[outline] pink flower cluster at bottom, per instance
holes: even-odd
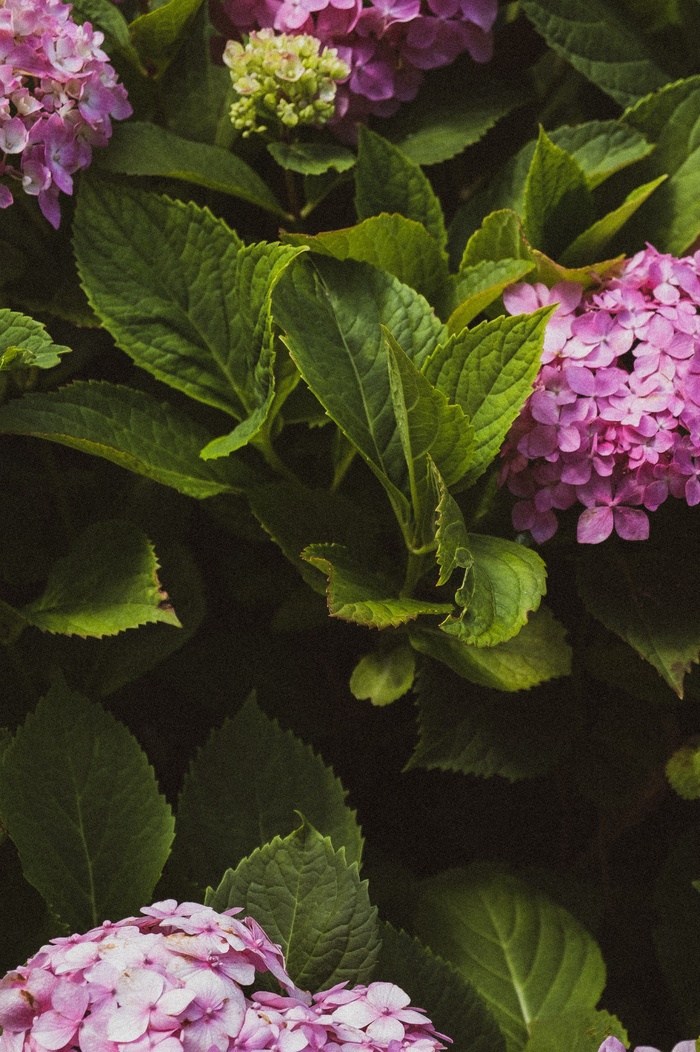
[[[626,1052],[625,1046],[620,1040],[612,1036],[606,1039],[600,1046],[598,1052]],[[672,1052],[696,1052],[696,1044],[695,1040],[688,1040],[677,1043],[672,1050]],[[659,1052],[659,1050],[649,1046],[637,1046],[634,1052]]]
[[[395,984],[379,982],[347,989],[346,982],[311,997],[296,988],[288,975],[281,950],[251,917],[236,918],[239,908],[219,913],[200,904],[167,900],[141,910],[145,916],[102,925],[84,934],[54,939],[18,970],[8,973],[0,982],[0,1052],[181,1052],[299,1052],[323,1050],[329,1052],[438,1052],[446,1047],[421,1009],[410,1007],[409,996]],[[276,979],[283,993],[257,991],[246,997],[241,987],[253,984],[257,973],[268,972]]]
[[[558,529],[557,512],[582,504],[576,531],[579,543],[600,543],[614,532],[626,540],[641,540],[649,537],[648,511],[654,511],[671,495],[693,506],[700,503],[700,255],[677,258],[648,247],[625,263],[620,273],[584,294],[579,284],[563,282],[551,288],[521,283],[505,291],[504,302],[510,314],[526,313],[546,304],[560,304],[547,326],[541,368],[532,393],[512,427],[502,451],[504,463],[500,479],[518,499],[512,514],[515,530],[529,530],[537,542],[547,541]]]

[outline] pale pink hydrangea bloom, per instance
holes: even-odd
[[[679,259],[648,246],[625,264],[620,273],[583,294],[581,285],[562,282],[549,289],[542,285],[516,284],[504,293],[505,307],[512,314],[528,313],[543,305],[560,304],[547,326],[541,367],[533,391],[504,443],[501,480],[519,500],[512,511],[514,529],[529,532],[540,543],[552,537],[559,525],[557,512],[582,504],[576,536],[580,543],[599,543],[615,532],[626,540],[643,540],[649,536],[648,511],[654,511],[671,495],[694,507],[700,499],[700,253]]]
[[[41,212],[55,228],[60,223],[59,192],[73,194],[73,173],[90,165],[93,147],[105,145],[111,135],[111,118],[124,119],[133,113],[125,91],[101,46],[104,34],[94,31],[89,22],[79,26],[70,17],[71,6],[59,0],[0,0],[0,177],[0,208],[11,206],[15,189],[37,197]]]
[[[84,934],[54,939],[24,965],[0,979],[0,1052],[280,1052],[441,1052],[450,1039],[438,1034],[422,1010],[410,1006],[408,995],[394,984],[379,982],[347,990],[345,982],[314,996],[296,989],[287,972],[281,948],[270,940],[257,922],[234,908],[221,914],[196,903],[166,900],[144,908],[140,917],[102,925]],[[252,985],[258,972],[275,977],[283,993],[259,990],[247,996],[242,987]]]
[[[624,1044],[617,1037],[609,1036],[600,1046],[598,1052],[627,1052]],[[677,1043],[672,1050],[672,1052],[695,1052],[696,1046],[695,1040],[688,1040]],[[659,1050],[648,1046],[637,1046],[634,1052],[659,1052]]]

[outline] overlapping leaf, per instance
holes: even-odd
[[[47,369],[59,364],[61,355],[70,351],[69,347],[54,344],[42,323],[12,310],[1,308],[0,313],[0,372],[32,367]]]
[[[129,26],[129,36],[143,66],[151,76],[160,76],[172,61],[180,47],[183,37],[201,5],[202,0],[166,0],[168,1],[138,16]]]
[[[541,127],[524,187],[523,206],[523,228],[529,244],[554,256],[568,245],[578,233],[590,223],[593,217],[593,203],[584,172],[574,157],[553,143]]]

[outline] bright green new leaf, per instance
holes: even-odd
[[[172,859],[178,877],[203,888],[219,880],[224,872],[276,836],[286,836],[298,826],[297,810],[305,814],[322,835],[330,837],[336,851],[344,847],[348,861],[360,863],[363,841],[355,812],[345,805],[346,792],[337,777],[309,747],[265,715],[251,695],[236,715],[213,733],[191,763],[180,794],[177,813],[177,834]]]
[[[220,465],[204,463],[198,453],[211,438],[207,431],[179,410],[137,389],[98,381],[77,382],[56,391],[30,394],[0,406],[0,432],[30,435],[51,440],[106,459],[186,494],[200,499],[220,493],[237,491],[256,482],[255,474],[240,461],[228,460]]]
[[[559,257],[562,264],[571,267],[582,265],[601,256],[608,244],[622,227],[659,186],[666,180],[667,175],[661,175],[655,179],[636,188],[629,193],[622,204],[594,223],[574,240]]]
[[[666,775],[672,787],[678,795],[687,800],[692,800],[700,798],[700,748],[696,741],[685,745],[675,751],[666,764]]]
[[[546,591],[546,568],[543,560],[536,552],[510,540],[478,534],[468,534],[467,546],[471,559],[462,587],[456,592],[455,601],[464,609],[459,617],[450,616],[441,625],[442,630],[466,643],[482,647],[491,647],[513,638],[526,623],[530,614],[537,610]]]
[[[512,1051],[525,1048],[532,1023],[576,1009],[594,1009],[605,985],[605,968],[599,948],[589,934],[574,917],[539,891],[512,876],[483,865],[475,865],[465,870],[452,870],[424,882],[417,907],[416,924],[419,933],[435,951],[454,965],[476,988],[494,1014]]]
[[[28,622],[44,631],[69,635],[103,637],[148,623],[161,622],[180,628],[180,623],[157,577],[158,564],[153,547],[146,536],[129,522],[114,520],[94,524],[84,531],[69,554],[56,562],[51,570],[45,591],[40,598],[22,608],[21,614]]]
[[[384,213],[397,213],[421,223],[435,239],[441,248],[445,248],[447,237],[442,207],[427,178],[418,166],[401,152],[398,148],[365,126],[359,125],[359,151],[355,170],[355,207],[360,220]]]
[[[470,237],[464,249],[458,274],[466,273],[485,262],[511,261],[515,260],[532,261],[532,253],[524,238],[520,219],[512,209],[501,209],[486,216],[479,227]]]
[[[345,980],[355,983],[367,982],[375,966],[379,951],[376,911],[370,904],[366,882],[359,879],[357,862],[349,863],[342,848],[336,852],[329,838],[323,837],[304,820],[302,826],[283,839],[278,836],[226,873],[218,888],[207,893],[206,903],[218,911],[234,906],[241,906],[258,921],[272,940],[282,946],[289,974],[298,987],[314,991],[325,989]]]
[[[282,168],[305,175],[322,175],[331,169],[339,173],[350,170],[356,163],[355,155],[347,148],[336,142],[298,142],[294,143],[272,142],[267,145],[268,151]]]
[[[468,571],[474,562],[469,547],[469,539],[461,510],[449,491],[445,482],[435,467],[431,465],[438,501],[436,510],[435,539],[437,543],[436,558],[440,571],[438,586],[446,584],[455,569],[459,567]]]
[[[0,768],[0,814],[19,853],[26,879],[36,888],[71,931],[83,931],[104,921],[133,914],[150,900],[173,840],[174,824],[170,808],[158,790],[153,770],[135,739],[113,716],[70,691],[59,681],[28,717],[4,754]]]
[[[435,350],[422,369],[426,378],[452,401],[460,404],[474,429],[475,450],[470,470],[462,485],[470,485],[484,472],[497,455],[510,427],[530,393],[539,369],[545,328],[554,308],[544,308],[529,315],[499,318],[492,322],[484,322],[473,329],[464,329]]]
[[[655,51],[632,20],[627,20],[616,0],[588,0],[584,6],[577,0],[522,0],[523,10],[551,47],[579,71],[622,106],[629,105],[637,99],[667,83],[671,77],[657,61]]]
[[[408,646],[404,645],[391,649],[383,648],[372,652],[361,658],[351,674],[349,685],[351,693],[359,700],[370,700],[374,706],[383,706],[389,704],[405,695],[413,684],[415,672],[415,652]]]
[[[190,24],[196,15],[203,0],[167,0],[169,1],[137,17],[129,26],[130,38],[143,66],[151,77],[161,76],[177,54]]]
[[[417,678],[416,689],[418,703],[419,741],[407,767],[457,772],[487,778],[497,775],[512,781],[542,776],[562,763],[582,729],[585,716],[583,708],[570,691],[562,691],[561,684],[554,683],[536,687],[531,691],[513,694],[476,687],[457,676],[443,665],[433,661],[425,664]]]
[[[0,310],[0,372],[34,367],[42,369],[48,369],[60,364],[60,355],[70,352],[71,348],[53,343],[43,324],[18,312],[4,308]]]
[[[425,600],[399,597],[396,585],[386,581],[372,570],[366,569],[355,560],[347,548],[337,544],[316,544],[306,547],[301,556],[328,576],[327,594],[329,611],[332,616],[376,628],[396,627],[416,619],[420,614],[433,615],[452,613],[453,605]]]
[[[584,172],[576,160],[560,147],[555,145],[541,127],[524,188],[523,209],[523,228],[530,245],[554,256],[569,244],[577,234],[589,224],[593,217],[593,203]]]
[[[446,322],[446,326],[450,334],[457,334],[479,314],[499,297],[508,286],[520,280],[535,268],[534,260],[502,258],[497,260],[484,260],[461,269],[457,276],[454,301],[457,305]]]
[[[524,690],[551,679],[571,673],[571,650],[566,641],[566,632],[547,607],[540,605],[539,609],[533,613],[518,634],[506,642],[492,647],[478,647],[464,643],[438,629],[428,629],[416,626],[409,629],[410,641],[417,650],[445,664],[463,678],[480,685],[506,691]]]
[[[115,125],[108,149],[95,153],[95,164],[99,169],[134,176],[159,176],[192,183],[233,196],[257,205],[278,216],[288,218],[286,213],[273,194],[253,169],[234,153],[207,143],[193,142],[156,125],[145,122],[130,121]]]
[[[627,1045],[628,1039],[627,1032],[617,1018],[604,1011],[596,1011],[592,1009],[580,1009],[564,1013],[534,1021],[530,1027],[530,1037],[525,1047],[525,1052],[560,1052],[564,1048],[569,1052],[596,1052],[607,1037],[613,1035]]]
[[[463,978],[455,968],[431,952],[429,948],[403,931],[398,931],[388,923],[382,923],[381,928],[382,944],[374,980],[395,983],[408,993],[413,1005],[429,1006],[430,1018],[438,1031],[451,1037],[458,1052],[505,1052],[505,1041],[494,1019],[474,987]]]

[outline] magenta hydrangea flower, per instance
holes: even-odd
[[[234,908],[221,913],[196,903],[166,900],[144,908],[140,917],[102,925],[84,934],[54,939],[21,967],[0,979],[0,1052],[259,1052],[441,1052],[450,1039],[438,1033],[422,1010],[411,1006],[408,995],[395,984],[380,982],[348,989],[346,982],[313,996],[297,989],[288,975],[281,948],[271,941],[257,922]],[[259,990],[247,995],[242,987],[252,985],[259,974],[274,976],[282,993]]]
[[[671,495],[694,507],[700,500],[700,253],[680,259],[648,247],[625,263],[620,273],[585,293],[579,284],[562,282],[549,289],[541,284],[517,284],[504,292],[504,303],[510,314],[528,313],[541,306],[559,304],[545,334],[542,364],[532,393],[512,427],[502,451],[504,463],[500,479],[518,499],[512,514],[515,530],[529,531],[539,543],[551,538],[559,526],[558,512],[581,505],[576,536],[580,543],[600,543],[614,532],[626,540],[645,540],[649,535],[648,512],[655,510]]]
[[[600,1046],[598,1052],[627,1052],[624,1044],[617,1037],[609,1036]],[[695,1040],[686,1040],[676,1044],[671,1052],[695,1052],[696,1044]],[[659,1052],[659,1050],[650,1046],[637,1046],[634,1052]]]
[[[254,29],[271,28],[278,32],[309,34],[319,39],[324,47],[334,47],[351,71],[338,88],[333,123],[341,137],[353,139],[357,125],[371,115],[388,116],[395,112],[401,103],[413,99],[419,90],[425,71],[452,63],[460,55],[467,52],[476,62],[487,62],[492,56],[492,29],[497,13],[497,0],[365,0],[272,0],[221,0],[222,10],[238,36]]]
[[[105,145],[111,135],[111,118],[124,119],[133,113],[125,91],[101,46],[104,34],[94,31],[89,22],[79,26],[70,17],[71,6],[59,0],[1,0],[0,11],[0,209],[12,205],[14,189],[36,197],[42,213],[56,229],[60,221],[59,192],[73,194],[73,173],[90,165],[93,147]]]

